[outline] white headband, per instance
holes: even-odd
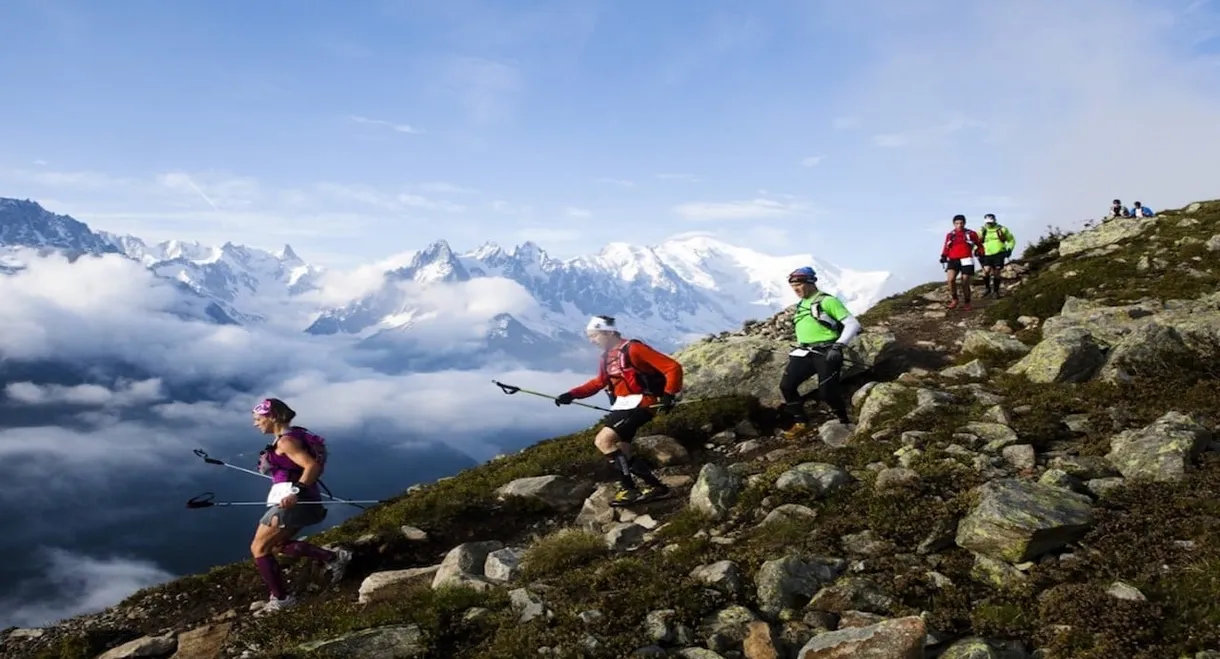
[[[609,319],[599,316],[593,316],[585,327],[586,331],[617,331],[613,319]]]

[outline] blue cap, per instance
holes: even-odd
[[[807,266],[798,268],[790,273],[788,277],[790,281],[795,280],[816,280],[816,274],[813,268]]]

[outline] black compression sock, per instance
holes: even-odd
[[[649,485],[654,486],[662,485],[661,481],[652,471],[650,467],[645,461],[634,456],[629,459],[629,463],[631,472],[638,476]]]
[[[636,485],[631,475],[631,468],[628,460],[624,454],[617,450],[605,456],[618,473],[619,480],[624,489],[635,489]]]

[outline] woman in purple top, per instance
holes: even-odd
[[[290,425],[296,413],[279,399],[267,398],[253,408],[253,425],[263,433],[275,436],[260,456],[259,467],[261,472],[271,476],[273,485],[268,497],[268,508],[261,518],[251,545],[251,551],[260,574],[270,591],[270,598],[263,612],[274,612],[296,604],[296,597],[286,592],[283,575],[273,553],[277,550],[287,556],[308,558],[324,563],[334,582],[341,580],[352,555],[348,549],[329,551],[306,542],[293,539],[304,527],[319,523],[326,517],[326,507],[317,503],[321,500],[318,483],[325,465],[325,445],[322,438],[301,427]]]

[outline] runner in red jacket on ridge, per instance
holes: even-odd
[[[959,273],[962,281],[963,310],[970,310],[972,278],[975,268],[973,257],[983,257],[982,242],[976,232],[965,228],[966,220],[964,215],[958,214],[953,217],[954,229],[946,235],[939,262],[945,266],[950,296],[948,308],[958,307],[958,291],[957,280]]]

